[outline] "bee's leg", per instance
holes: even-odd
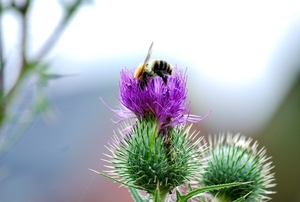
[[[143,92],[144,88],[144,82],[145,81],[141,80],[140,79],[139,83],[140,88]]]
[[[162,72],[158,71],[154,73],[156,73],[159,77],[161,77],[164,83],[167,84],[167,76],[165,76]]]
[[[168,77],[164,75],[163,76],[162,78],[164,83],[167,84],[167,79]]]
[[[145,72],[142,76],[142,79],[140,81],[140,87],[143,92],[144,89],[148,84],[147,80],[148,82],[148,76]]]

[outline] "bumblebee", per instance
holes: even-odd
[[[153,41],[149,49],[145,60],[144,63],[140,64],[137,68],[135,72],[134,76],[138,81],[139,79],[141,89],[144,90],[144,89],[147,85],[148,81],[149,78],[157,76],[161,77],[164,83],[167,84],[167,75],[172,75],[172,73],[173,69],[171,65],[165,61],[161,60],[152,60],[148,65],[148,62],[152,53]]]

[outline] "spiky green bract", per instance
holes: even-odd
[[[198,147],[200,139],[193,141],[197,134],[189,134],[190,127],[183,129],[183,127],[170,127],[167,134],[160,133],[158,129],[158,123],[154,117],[146,116],[140,121],[138,121],[129,133],[121,139],[115,139],[108,149],[110,150],[112,154],[109,161],[112,165],[112,170],[108,172],[126,183],[144,190],[153,196],[159,191],[160,197],[164,198],[169,191],[178,186],[200,176],[199,169],[202,165],[200,158],[202,147]]]
[[[270,158],[265,157],[266,151],[264,148],[257,150],[258,143],[256,142],[251,145],[252,139],[241,136],[239,134],[235,135],[229,133],[225,136],[224,134],[215,137],[213,142],[211,136],[209,140],[210,146],[207,158],[207,164],[204,168],[204,172],[201,178],[201,182],[206,186],[216,185],[220,184],[236,182],[251,182],[240,186],[224,189],[209,192],[214,195],[221,201],[234,201],[244,196],[245,201],[266,201],[270,199],[267,194],[275,193],[267,190],[267,189],[276,186],[272,183],[274,180],[274,173],[269,172],[273,168],[271,165]]]

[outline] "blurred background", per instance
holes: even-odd
[[[259,141],[260,146],[267,148],[267,155],[272,157],[277,186],[273,190],[277,191],[272,201],[300,201],[300,93],[300,1],[253,1],[249,2],[233,1],[197,1],[193,2],[169,1],[118,1],[94,0],[82,7],[64,31],[59,40],[45,59],[50,62],[51,72],[66,76],[49,83],[45,89],[50,104],[51,116],[41,115],[37,116],[33,123],[23,132],[21,137],[10,150],[0,157],[0,201],[5,202],[73,201],[80,202],[86,201],[97,202],[132,201],[127,189],[91,172],[88,168],[100,171],[104,169],[101,159],[108,150],[104,147],[118,128],[111,120],[117,117],[100,101],[99,96],[112,108],[118,107],[118,91],[119,73],[122,68],[134,68],[144,60],[150,44],[154,41],[152,58],[165,60],[181,69],[187,68],[189,98],[193,113],[203,116],[212,109],[211,115],[193,127],[205,136],[225,132],[240,133]],[[49,36],[62,15],[61,7],[58,1],[49,1],[35,0],[30,11],[29,20],[30,24],[29,31],[28,53],[30,58]],[[5,71],[5,89],[10,89],[19,74],[16,65],[19,61],[17,55],[20,42],[20,17],[13,12],[8,12],[2,16],[3,52],[8,59]],[[20,92],[29,100],[36,96],[35,87],[33,83]],[[2,4],[9,1],[2,0]]]

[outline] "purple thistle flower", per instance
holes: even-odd
[[[153,115],[158,122],[161,129],[169,126],[173,126],[183,124],[187,122],[198,122],[204,119],[207,115],[203,117],[192,115],[189,107],[189,103],[186,101],[187,95],[186,84],[187,80],[186,73],[174,67],[173,75],[168,77],[168,81],[167,86],[160,77],[154,77],[149,79],[147,87],[143,90],[141,90],[139,81],[134,78],[134,71],[126,69],[121,71],[121,77],[119,85],[120,89],[120,94],[119,99],[121,103],[126,109],[113,110],[116,114],[122,118],[122,120],[132,118],[132,114],[136,114],[137,118],[142,119],[146,115]],[[127,111],[129,110],[133,113]]]

